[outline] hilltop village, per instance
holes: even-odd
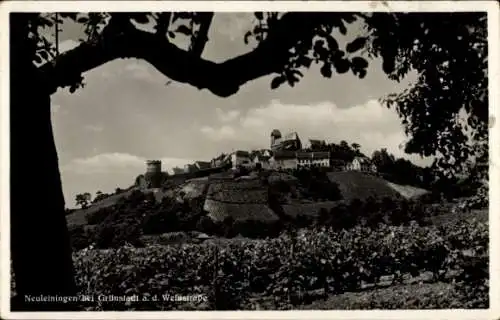
[[[198,175],[205,171],[208,173],[220,168],[237,170],[238,168],[255,169],[282,170],[303,168],[320,167],[329,171],[358,171],[368,173],[376,173],[377,169],[376,165],[372,163],[371,159],[360,153],[351,160],[341,159],[335,156],[324,140],[315,140],[309,139],[309,146],[305,149],[297,132],[293,132],[283,135],[278,129],[274,129],[270,135],[270,143],[269,148],[251,151],[241,150],[237,150],[227,154],[222,154],[210,161],[196,161],[193,163],[187,164],[182,168],[173,168],[173,175],[183,176],[198,173]],[[162,172],[161,160],[150,160],[146,162],[147,167],[146,176],[151,176]]]

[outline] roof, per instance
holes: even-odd
[[[357,160],[362,164],[370,164],[372,163],[370,159],[367,157],[358,157],[360,156],[356,157],[352,160],[355,161],[353,160]]]
[[[175,173],[173,174],[176,174],[184,173],[184,170],[183,169],[178,167],[174,167],[173,169],[172,167],[172,171]]]
[[[330,153],[328,152],[313,152],[312,154],[312,158],[315,159],[329,159],[330,157]]]
[[[291,140],[300,140],[298,135],[297,132],[293,132],[286,134],[283,138],[284,141]]]
[[[237,150],[239,151],[235,151],[234,154],[238,157],[249,157],[250,155],[251,154],[247,151]]]
[[[311,154],[313,153],[309,152],[297,152],[296,155],[297,159],[310,159],[312,158]]]
[[[183,167],[186,169],[191,171],[192,170],[198,170],[198,168],[193,164],[187,164]]]
[[[199,169],[207,169],[211,168],[211,164],[210,162],[202,161],[196,161],[195,164]]]
[[[257,161],[261,162],[265,162],[269,161],[270,157],[268,156],[259,155],[255,157],[254,160],[257,159]]]
[[[296,152],[292,151],[276,151],[274,154],[274,158],[277,159],[295,159],[296,157]]]
[[[313,159],[311,160],[318,159],[329,159],[330,157],[330,153],[328,152],[297,152],[297,158],[300,159]]]

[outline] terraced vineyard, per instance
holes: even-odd
[[[181,304],[164,302],[139,303],[127,306],[122,303],[110,303],[87,307],[91,309],[121,310],[125,309],[148,310],[193,309],[255,309],[255,296],[272,299],[273,308],[286,309],[295,308],[311,299],[311,292],[318,291],[325,297],[331,297],[348,292],[358,292],[368,283],[378,283],[380,278],[389,276],[397,280],[407,273],[417,277],[423,273],[431,273],[433,282],[454,278],[453,293],[440,302],[440,308],[461,307],[483,307],[488,305],[488,224],[471,219],[458,221],[442,227],[420,227],[415,225],[403,227],[381,226],[375,229],[360,227],[347,231],[335,232],[328,229],[304,229],[294,234],[283,234],[277,238],[257,241],[240,241],[220,243],[187,244],[172,246],[151,246],[144,248],[123,247],[105,251],[85,249],[75,253],[74,258],[81,294],[160,295],[167,293],[184,294],[200,294],[209,297],[206,302]],[[408,308],[411,301],[399,301],[391,308]],[[427,307],[436,306],[430,303]]]

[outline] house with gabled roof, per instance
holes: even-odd
[[[368,157],[364,156],[358,156],[353,159],[353,161],[349,163],[346,167],[347,170],[355,171],[370,172],[377,172],[377,168],[376,166]]]
[[[250,167],[252,166],[252,162],[250,158],[250,153],[247,151],[238,150],[236,151],[231,153],[229,156],[232,166],[233,170],[240,166],[246,167]]]
[[[254,166],[256,166],[260,163],[260,167],[264,169],[269,169],[270,167],[270,156],[260,155],[258,155],[254,157],[252,161]]]

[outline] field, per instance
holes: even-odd
[[[271,239],[240,241],[212,241],[200,244],[154,245],[138,248],[125,246],[115,249],[100,250],[89,248],[75,252],[74,257],[80,293],[95,296],[105,294],[159,297],[169,294],[204,296],[206,300],[183,302],[159,301],[130,303],[116,302],[81,305],[88,310],[164,310],[285,309],[418,308],[483,308],[488,306],[488,224],[469,217],[440,227],[411,225],[398,227],[381,225],[377,228],[357,227],[339,232],[326,228],[306,228]],[[383,287],[393,284],[389,289]]]
[[[215,310],[362,309],[385,309],[484,308],[488,306],[488,210],[456,210],[457,203],[426,204],[406,199],[423,193],[417,188],[393,185],[378,177],[354,173],[333,173],[328,178],[338,184],[345,201],[297,199],[274,206],[258,180],[218,180],[200,179],[185,183],[158,202],[150,195],[137,191],[106,201],[105,206],[97,203],[93,212],[80,211],[68,216],[68,222],[75,222],[75,217],[85,212],[88,216],[77,223],[90,225],[75,233],[79,245],[75,248],[74,259],[80,293],[84,295],[117,295],[159,297],[158,301],[135,303],[88,303],[80,306],[88,310]],[[206,298],[195,301],[174,302],[162,299],[166,294],[195,295]],[[267,220],[278,224],[268,230]]]

